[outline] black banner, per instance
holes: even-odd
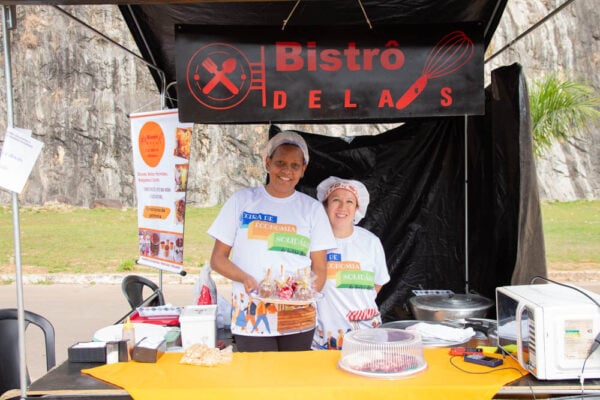
[[[467,115],[482,115],[484,110],[483,53],[483,30],[480,23],[455,25],[408,25],[370,29],[363,27],[317,26],[288,28],[245,26],[202,26],[176,25],[176,63],[179,117],[181,122],[213,123],[326,122],[389,122],[411,117]]]

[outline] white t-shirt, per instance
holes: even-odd
[[[259,283],[264,277],[268,268],[271,272],[271,278],[278,278],[283,266],[287,275],[295,274],[298,270],[311,266],[310,252],[334,248],[336,244],[328,218],[321,204],[313,198],[301,192],[296,192],[285,198],[277,198],[269,195],[264,186],[239,190],[232,195],[223,206],[218,216],[208,230],[210,236],[232,247],[231,259],[233,263],[253,276]],[[232,282],[232,333],[251,336],[276,336],[304,331],[314,328],[316,319],[316,312],[313,305],[298,307],[287,307],[249,298],[240,282]]]
[[[383,285],[390,280],[383,247],[378,237],[369,231],[356,225],[352,234],[346,238],[337,238],[337,248],[328,251],[327,258],[327,278],[323,291],[323,298],[317,302],[318,313],[317,318],[317,326],[313,343],[313,349],[341,349],[343,344],[343,335],[349,331],[375,327],[381,325],[381,317],[375,300],[377,296],[374,285]]]

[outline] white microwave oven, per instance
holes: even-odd
[[[498,345],[516,359],[522,367],[539,379],[544,380],[591,378],[600,378],[600,347],[590,355],[591,348],[600,332],[600,295],[578,287],[567,287],[557,284],[544,284],[496,287],[497,334]]]

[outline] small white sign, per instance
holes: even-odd
[[[3,148],[0,157],[0,186],[6,189],[17,193],[21,193],[43,146],[43,143],[31,137],[31,131],[19,128],[8,128],[5,135]]]

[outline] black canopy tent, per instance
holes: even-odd
[[[467,288],[493,299],[495,286],[513,283],[528,283],[532,276],[546,274],[535,169],[531,152],[527,92],[521,68],[515,65],[493,73],[492,83],[486,91],[485,116],[413,118],[403,120],[403,126],[375,137],[359,136],[350,141],[304,132],[312,152],[310,168],[298,189],[313,195],[320,180],[332,174],[360,179],[368,185],[372,199],[369,212],[361,224],[379,235],[383,241],[392,280],[382,291],[378,299],[385,320],[411,317],[405,303],[413,289],[449,289],[460,292]],[[488,46],[507,3],[503,0],[457,0],[445,2],[415,0],[411,1],[340,1],[262,2],[171,4],[165,3],[120,5],[120,9],[144,58],[160,68],[151,70],[159,89],[164,90],[168,107],[177,107],[174,24],[219,26],[276,26],[285,29],[291,26],[372,26],[412,24],[423,26],[429,24],[479,22],[483,24],[484,47]],[[465,199],[465,167],[468,173],[469,197]]]
[[[490,42],[508,0],[451,0],[442,2],[433,0],[394,0],[390,1],[370,0],[342,0],[330,1],[305,0],[301,1],[271,1],[219,2],[185,2],[153,1],[136,4],[123,4],[119,7],[144,59],[157,66],[159,70],[151,68],[150,70],[160,90],[166,89],[167,105],[171,109],[177,107],[176,88],[172,85],[176,81],[175,62],[175,24],[202,25],[236,25],[279,26],[283,29],[288,26],[319,25],[325,26],[340,25],[369,26],[411,24],[421,25],[442,23],[447,24],[467,22],[482,22],[484,26],[484,43],[486,47]]]
[[[494,288],[506,284],[528,283],[532,276],[546,274],[544,250],[537,185],[531,145],[527,93],[522,70],[517,64],[493,72],[491,85],[486,89],[485,116],[406,119],[403,126],[374,137],[356,137],[352,141],[305,133],[311,152],[311,165],[299,189],[313,195],[318,181],[331,174],[361,179],[370,190],[372,199],[368,214],[361,224],[381,237],[385,249],[392,281],[384,287],[378,298],[384,320],[411,318],[405,303],[414,288],[463,290],[465,281],[464,268],[468,259],[470,264],[468,280],[473,291],[492,298]],[[154,79],[169,108],[177,107],[174,25],[249,25],[272,26],[307,25],[422,24],[480,22],[484,25],[484,46],[488,46],[508,0],[453,0],[442,2],[436,0],[292,1],[201,2],[143,1],[132,3],[125,1],[31,1],[0,1],[3,5],[74,5],[117,4]],[[468,174],[469,190],[465,199],[465,166]],[[470,217],[466,228],[464,215],[467,210]]]
[[[330,174],[364,179],[372,193],[372,206],[362,225],[378,234],[384,242],[393,282],[382,291],[380,298],[385,316],[390,320],[406,314],[399,311],[411,288],[444,288],[460,290],[467,278],[473,290],[492,298],[494,286],[511,282],[524,282],[533,275],[546,274],[533,161],[526,146],[529,133],[526,89],[520,68],[514,66],[487,89],[485,117],[405,119],[405,125],[378,137],[358,137],[350,143],[338,139],[306,135],[316,156],[300,189],[311,193],[320,179]],[[44,4],[49,5],[74,5],[117,4],[169,108],[177,106],[175,59],[175,25],[229,25],[290,26],[317,25],[364,26],[477,22],[483,24],[484,47],[488,47],[506,4],[506,0],[455,0],[440,2],[434,0],[388,1],[311,1],[177,2],[156,0],[133,3],[125,1],[64,1],[3,1],[4,5]],[[464,197],[465,158],[462,154],[468,154],[469,198]],[[468,237],[460,239],[466,228],[462,206],[469,203]],[[531,219],[538,222],[524,232],[534,233],[525,238],[518,234],[523,223],[528,227]],[[493,132],[506,131],[510,121],[517,121],[501,140]],[[467,260],[473,261],[470,276],[465,278],[463,270]],[[506,89],[500,106],[496,98],[498,86]],[[522,263],[532,254],[536,256],[533,263]],[[395,160],[382,170],[382,160]],[[467,130],[470,134],[466,149],[464,139]],[[463,251],[466,242],[469,248],[468,254]],[[521,176],[529,177],[525,184]]]

